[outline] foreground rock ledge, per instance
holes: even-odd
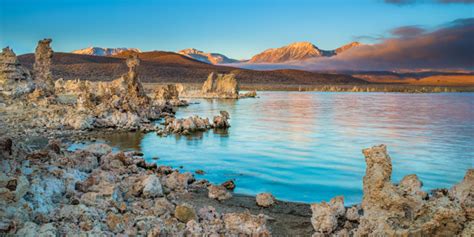
[[[474,169],[468,170],[463,181],[449,190],[441,189],[432,191],[431,196],[421,189],[422,183],[416,175],[407,175],[397,184],[391,183],[392,164],[385,145],[380,145],[363,150],[367,166],[363,182],[363,188],[364,194],[362,204],[345,209],[343,197],[336,197],[328,203],[324,202],[310,205],[313,213],[311,221],[316,232],[313,236],[443,236],[472,236],[474,220]]]
[[[254,215],[247,212],[218,213],[214,207],[210,206],[197,209],[193,202],[183,203],[178,197],[199,190],[206,190],[207,182],[196,182],[192,174],[179,172],[163,166],[159,167],[148,164],[134,152],[124,152],[112,153],[112,149],[106,145],[93,145],[85,149],[73,152],[67,151],[65,146],[55,140],[51,140],[48,146],[40,150],[31,151],[23,144],[8,138],[0,138],[1,171],[0,176],[0,235],[37,236],[77,236],[81,235],[100,236],[113,236],[117,235],[140,236],[234,236],[242,235],[268,236],[270,232],[266,224],[266,217],[262,215]]]

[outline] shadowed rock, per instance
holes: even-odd
[[[35,53],[35,62],[33,66],[33,71],[34,79],[38,89],[40,89],[47,93],[54,93],[54,82],[52,77],[51,68],[51,60],[53,56],[53,51],[49,44],[53,41],[50,39],[43,39],[38,42]]]
[[[8,47],[2,49],[2,53],[0,55],[0,95],[15,97],[28,93],[34,90],[34,85],[29,71],[24,67],[20,64],[14,52]]]

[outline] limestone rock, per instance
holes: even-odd
[[[175,217],[180,221],[184,223],[186,223],[191,220],[196,220],[197,218],[194,208],[191,205],[185,204],[181,205],[177,205],[175,211]]]
[[[258,206],[264,207],[268,207],[272,206],[275,202],[275,200],[274,196],[270,193],[261,193],[256,196],[256,202]]]
[[[230,127],[230,122],[229,124],[228,120],[230,117],[230,115],[225,111],[220,111],[220,116],[215,116],[213,120],[214,128],[216,128],[225,129]]]
[[[226,233],[233,235],[261,236],[270,236],[270,233],[266,226],[266,221],[265,217],[261,214],[257,216],[251,214],[247,212],[242,213],[229,213],[224,215],[223,218],[225,226]]]
[[[30,72],[24,67],[20,64],[14,52],[8,47],[2,49],[2,53],[0,55],[0,95],[2,94],[6,96],[17,97],[29,93],[34,90],[34,84],[31,77]]]
[[[216,186],[217,185],[209,185],[208,188],[208,197],[212,199],[216,199],[220,201],[226,200],[231,198],[232,196],[232,194],[228,192],[226,188],[220,185]]]
[[[188,189],[188,184],[192,183],[194,180],[194,178],[192,174],[188,172],[184,173],[180,173],[176,171],[166,176],[164,180],[164,185],[168,188],[172,190],[180,191],[184,191]]]
[[[156,100],[171,101],[175,100],[179,100],[179,92],[176,85],[174,84],[168,84],[163,86],[157,87],[156,91],[155,89],[154,99]]]
[[[51,68],[51,60],[53,56],[53,51],[49,44],[53,41],[50,39],[43,39],[38,42],[35,53],[35,62],[33,68],[33,73],[35,82],[38,88],[42,90],[47,94],[54,93],[54,82],[52,77]]]
[[[204,97],[221,98],[231,98],[235,99],[239,97],[239,84],[236,79],[234,74],[217,74],[213,72],[208,76],[208,79],[204,83],[202,87],[201,92]]]
[[[141,185],[143,186],[142,193],[143,197],[148,198],[152,198],[156,197],[163,196],[163,192],[161,183],[158,177],[154,175],[149,175],[142,181]]]
[[[467,210],[462,208],[460,202],[450,200],[446,193],[441,192],[435,195],[428,197],[421,189],[422,182],[418,180],[417,175],[409,175],[404,177],[398,186],[391,183],[391,178],[392,166],[390,157],[387,153],[386,146],[380,145],[363,150],[367,166],[363,182],[363,186],[364,194],[362,204],[363,214],[360,218],[360,223],[355,231],[354,235],[366,235],[370,234],[377,235],[419,235],[421,234],[429,236],[454,236],[460,234],[463,228],[463,224],[466,220]]]
[[[337,227],[338,222],[338,218],[344,216],[345,212],[343,197],[339,196],[331,199],[329,203],[324,202],[313,204],[311,205],[312,215],[311,222],[316,232],[328,234],[332,233]]]

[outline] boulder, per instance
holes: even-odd
[[[275,200],[274,196],[270,193],[261,193],[256,196],[256,202],[258,206],[264,207],[268,207],[272,206],[275,202]]]
[[[311,222],[314,228],[317,233],[330,234],[337,228],[338,224],[338,219],[344,216],[345,212],[343,196],[339,196],[331,199],[329,203],[325,202],[317,203],[311,205],[312,215]]]
[[[212,185],[212,184],[208,186],[208,197],[212,199],[215,199],[221,201],[229,199],[233,196],[232,195],[230,192],[228,192],[226,188],[220,185]]]
[[[224,215],[223,218],[226,234],[232,236],[236,235],[257,236],[270,236],[270,233],[266,225],[266,217],[262,214],[258,215],[258,216],[250,214],[249,212],[244,212],[242,213],[229,213]]]
[[[186,204],[181,204],[183,205],[177,205],[174,214],[177,219],[182,222],[185,223],[192,220],[196,220],[197,218],[194,208],[190,205]]]
[[[135,195],[144,197],[145,198],[150,198],[159,197],[163,196],[163,191],[161,183],[159,178],[155,175],[148,175],[140,178],[135,184],[133,188],[134,192]]]

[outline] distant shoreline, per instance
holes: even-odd
[[[306,85],[284,84],[240,84],[240,90],[274,91],[296,91],[309,92],[313,91],[326,92],[384,92],[407,93],[432,93],[455,92],[474,92],[474,86],[446,86],[424,85],[396,84],[382,84],[350,85]],[[154,87],[171,83],[143,83],[146,90],[152,90]],[[203,85],[199,83],[181,83],[190,89],[198,89]]]

